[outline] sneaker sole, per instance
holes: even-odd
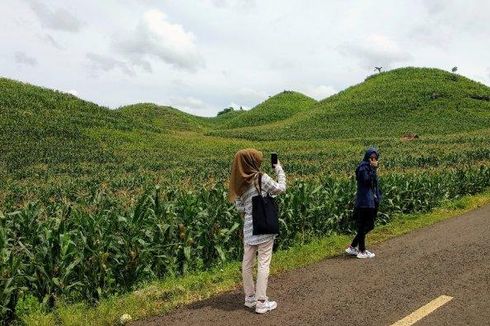
[[[245,303],[244,305],[249,308],[254,308],[256,305],[256,303]]]
[[[263,314],[273,310],[277,308],[277,303],[276,305],[270,308],[257,309],[256,307],[256,313],[261,314]]]
[[[376,256],[368,257],[370,256],[364,257],[360,257],[356,256],[356,258],[361,259],[371,259],[375,257]]]

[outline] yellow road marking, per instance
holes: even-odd
[[[447,303],[453,299],[453,297],[443,295],[438,297],[422,307],[418,309],[409,315],[393,324],[390,326],[407,326],[412,325],[432,312],[443,305]]]

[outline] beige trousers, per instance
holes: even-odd
[[[242,264],[242,274],[245,296],[251,296],[255,294],[256,300],[267,300],[266,292],[267,288],[270,265],[273,249],[274,239],[258,245],[250,245],[244,244],[244,254]],[[257,280],[256,289],[254,286],[253,275],[253,271],[256,255],[258,263],[257,276]]]

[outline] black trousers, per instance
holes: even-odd
[[[357,224],[357,234],[353,240],[351,246],[355,247],[359,246],[359,251],[363,252],[366,248],[365,247],[365,238],[367,233],[374,229],[374,224],[377,213],[377,208],[355,208],[354,214],[356,218]]]

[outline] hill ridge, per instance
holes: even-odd
[[[83,129],[106,128],[124,131],[139,130],[154,132],[190,131],[212,136],[255,140],[347,138],[365,137],[369,135],[377,137],[384,136],[397,137],[406,132],[422,134],[445,134],[462,131],[478,130],[490,125],[490,87],[460,75],[433,68],[404,67],[369,76],[363,81],[322,100],[317,101],[297,91],[284,91],[274,95],[247,111],[234,111],[215,117],[200,117],[172,107],[148,102],[131,104],[113,110],[79,98],[67,93],[6,78],[0,78],[0,103],[3,128],[13,127],[13,121],[25,120],[25,124],[20,129],[28,130],[32,126],[42,127],[45,119],[53,132],[61,134]],[[359,123],[367,124],[370,130],[360,130]]]
[[[236,130],[219,130],[209,133],[216,136],[257,140],[346,138],[365,137],[369,135],[399,137],[406,132],[425,134],[446,134],[463,130],[468,131],[484,128],[490,124],[490,87],[465,77],[434,68],[422,68],[408,67],[394,70],[367,77],[364,81],[316,103],[308,111],[297,114],[275,125],[275,129],[253,127]],[[365,130],[360,130],[365,123]]]

